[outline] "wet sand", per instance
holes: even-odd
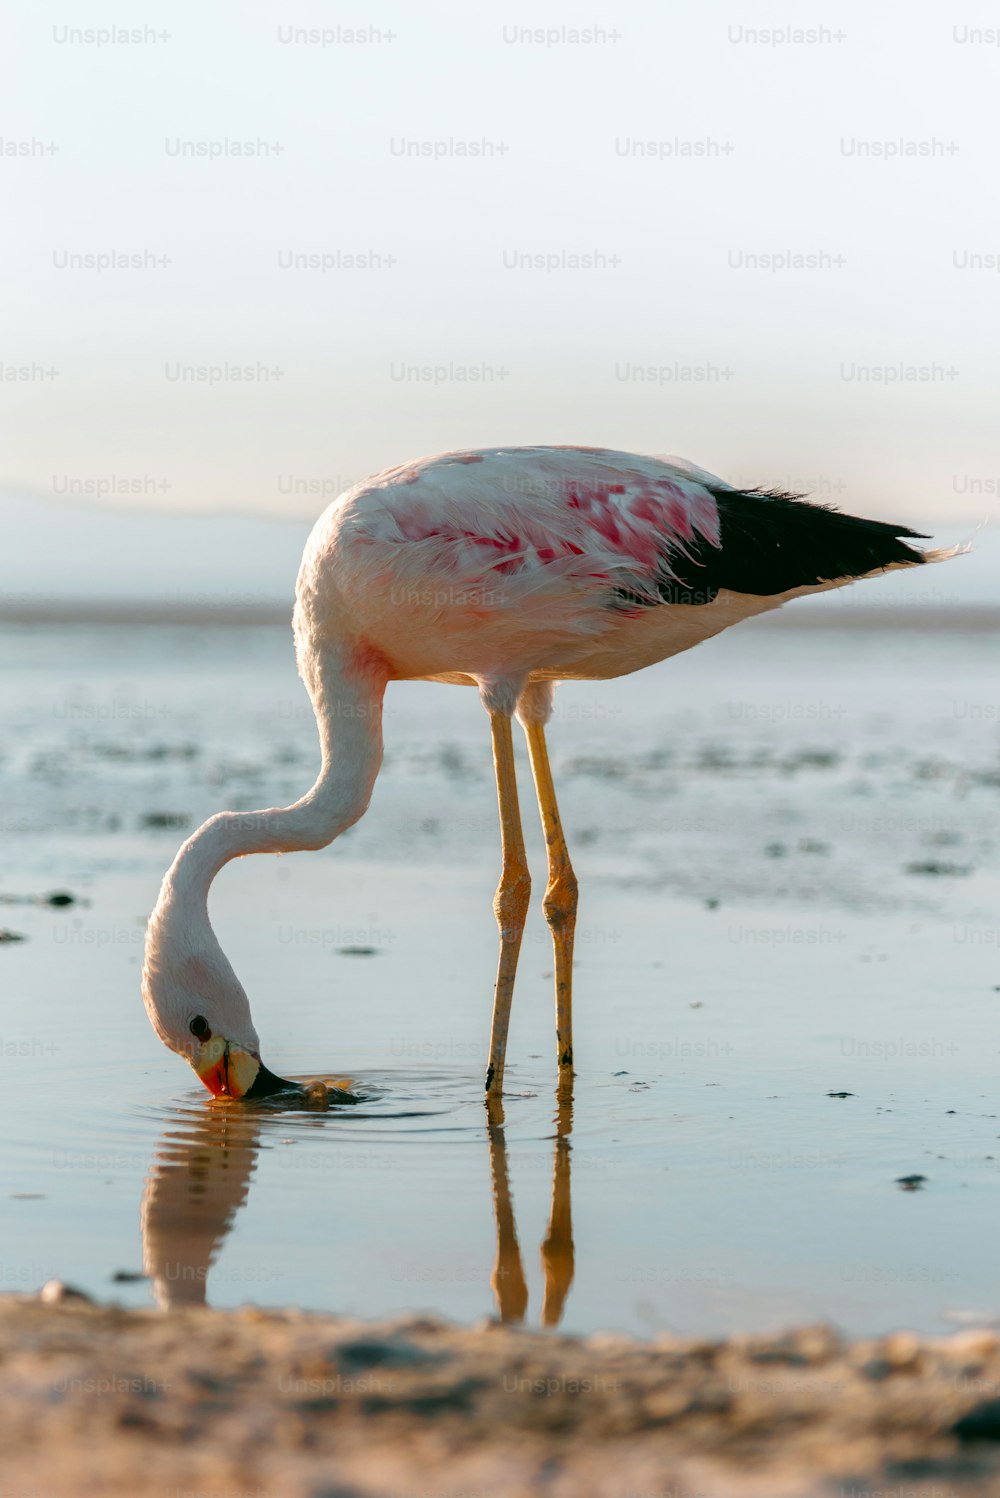
[[[293,1312],[182,1310],[166,1315],[9,1296],[0,1303],[0,1423],[3,1431],[5,1494],[203,1495],[207,1498],[347,1498],[351,1495],[605,1495],[658,1498],[869,1498],[957,1498],[1000,1494],[1000,1336],[979,1330],[932,1342],[907,1334],[850,1343],[822,1325],[771,1337],[694,1341],[662,1337],[650,1344],[605,1334],[580,1340],[488,1324],[462,1329],[429,1317],[367,1322]]]

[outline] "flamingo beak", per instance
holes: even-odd
[[[202,1044],[192,1062],[194,1069],[208,1090],[216,1097],[224,1096],[236,1099],[266,1096],[293,1085],[276,1076],[267,1069],[257,1056],[240,1046],[221,1037],[213,1037]]]

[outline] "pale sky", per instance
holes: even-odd
[[[592,11],[554,4],[492,9],[455,3],[296,4],[28,5],[12,6],[0,114],[4,215],[0,489],[40,495],[130,483],[123,505],[315,515],[347,483],[408,457],[452,447],[571,441],[682,455],[732,481],[805,488],[848,509],[926,524],[966,524],[997,511],[1000,218],[995,189],[1000,112],[999,16],[986,3],[789,6],[619,4]],[[185,370],[249,366],[254,380],[199,381]],[[98,44],[80,31],[118,25],[144,38]],[[91,269],[79,256],[139,256],[141,267]],[[233,141],[255,143],[255,156],[221,155]],[[326,43],[297,35],[328,27]]]

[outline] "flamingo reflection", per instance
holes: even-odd
[[[197,1109],[194,1123],[183,1117],[183,1129],[171,1128],[163,1136],[147,1182],[141,1212],[144,1271],[152,1280],[155,1298],[161,1309],[206,1303],[207,1275],[240,1209],[246,1201],[257,1158],[262,1120],[260,1115],[243,1108],[209,1107]]]
[[[280,1125],[282,1114],[274,1110],[211,1104],[183,1110],[163,1135],[147,1180],[141,1211],[144,1271],[152,1282],[156,1302],[163,1310],[207,1303],[208,1274],[248,1196],[264,1129]],[[541,1321],[546,1327],[559,1324],[574,1275],[570,1182],[572,1100],[561,1094],[556,1108],[550,1217],[540,1252],[544,1283]],[[527,1313],[528,1291],[517,1234],[509,1171],[502,1104],[496,1103],[489,1111],[487,1129],[497,1250],[490,1282],[501,1322],[520,1323]]]

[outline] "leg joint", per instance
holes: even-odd
[[[494,900],[494,912],[502,935],[510,930],[515,931],[523,930],[530,898],[531,886],[530,873],[526,869],[522,870],[505,871],[497,888]]]
[[[561,929],[572,922],[575,918],[578,904],[578,881],[572,869],[568,866],[554,874],[546,890],[543,902],[543,911],[550,927],[554,931]]]

